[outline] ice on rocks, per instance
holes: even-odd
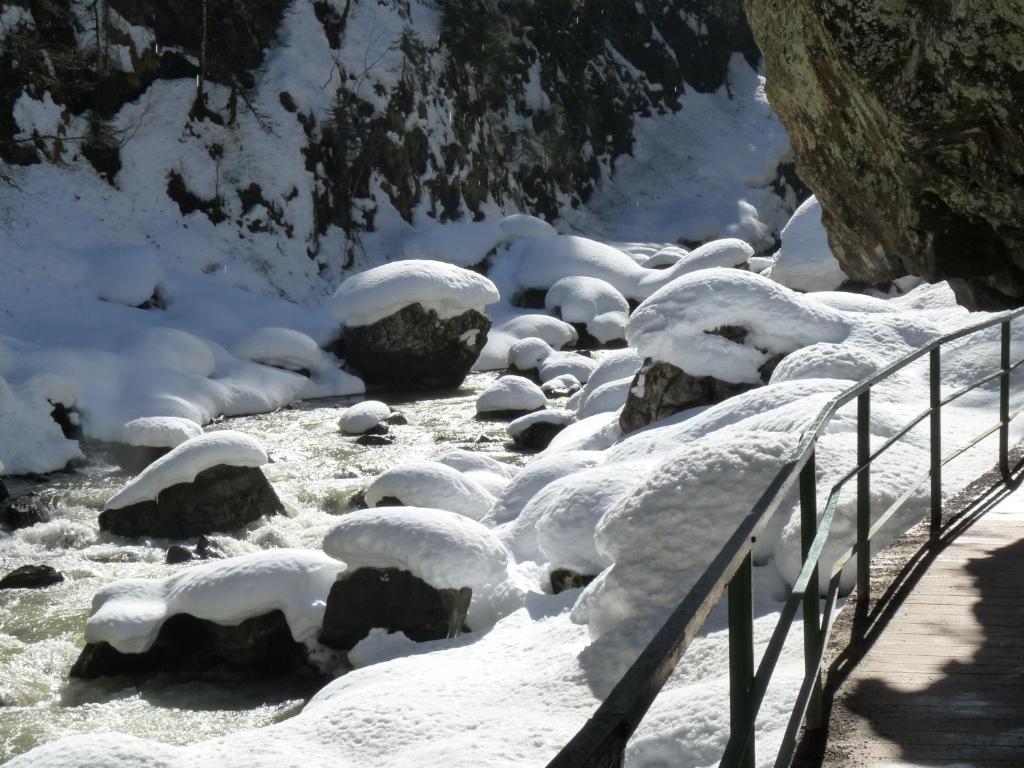
[[[377,427],[388,420],[391,415],[390,407],[381,401],[367,400],[356,404],[347,408],[338,421],[339,428],[343,433],[351,435],[361,435]]]
[[[365,491],[366,503],[374,508],[387,499],[397,499],[402,505],[443,509],[477,520],[483,517],[491,508],[494,502],[494,495],[471,476],[448,465],[432,461],[413,461],[388,470],[377,477]]]
[[[486,390],[479,395],[476,404],[477,412],[481,414],[493,413],[518,412],[529,412],[541,409],[545,407],[547,399],[540,387],[525,377],[510,375],[500,378]]]
[[[507,579],[509,556],[505,546],[490,529],[469,518],[447,510],[404,506],[364,510],[347,514],[330,530],[324,541],[324,552],[345,562],[351,571],[361,567],[397,568],[409,571],[437,589],[473,588],[475,602],[481,593],[488,593]]]
[[[771,270],[771,278],[792,289],[804,291],[829,291],[838,288],[848,279],[830,248],[826,231],[821,220],[821,207],[815,196],[811,196],[801,204],[781,232],[781,246]]]
[[[433,310],[442,318],[450,318],[471,310],[482,312],[486,306],[499,300],[498,291],[492,282],[478,273],[450,264],[442,262],[414,259],[381,265],[355,275],[344,281],[329,302],[329,308],[335,318],[350,327],[369,325],[393,314],[406,306],[418,303],[428,310]]]
[[[231,348],[232,353],[241,358],[268,365],[294,371],[315,371],[324,365],[324,353],[313,339],[301,332],[287,328],[275,327],[265,327],[248,334],[236,342]]]
[[[222,625],[235,626],[248,619],[276,610],[283,611],[294,641],[314,642],[322,624],[327,594],[344,564],[320,552],[305,550],[275,549],[197,565],[165,579],[129,579],[112,583],[95,593],[85,632],[86,642],[106,642],[122,653],[143,653],[152,646],[164,621],[177,614],[187,614]]]
[[[851,327],[844,315],[761,276],[739,270],[716,268],[684,275],[654,293],[634,311],[627,329],[627,340],[645,358],[672,364],[693,376],[710,376],[728,383],[760,383],[760,369],[772,354],[785,353],[820,341],[837,342],[846,339]],[[715,332],[724,327],[741,327],[748,332],[743,343],[734,342]]]
[[[222,465],[241,467],[259,467],[267,463],[268,456],[261,444],[254,438],[238,431],[224,430],[202,434],[183,442],[166,455],[156,460],[105,503],[104,509],[119,509],[142,502],[156,500],[162,490],[174,485],[191,482],[203,471]]]
[[[172,417],[144,417],[127,422],[124,428],[124,442],[131,446],[161,448],[174,448],[188,440],[203,434],[203,428],[195,422],[187,419]]]

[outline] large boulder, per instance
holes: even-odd
[[[437,589],[408,571],[395,568],[378,568],[364,567],[343,575],[333,586],[328,597],[320,641],[329,647],[349,651],[375,628],[382,628],[390,632],[402,632],[413,641],[420,642],[456,636],[463,631],[472,593],[470,587]]]
[[[235,530],[261,517],[284,513],[284,507],[259,467],[240,467],[219,465],[198,473],[194,481],[172,485],[160,491],[156,500],[146,500],[115,509],[106,509],[99,516],[99,528],[117,535],[132,537],[144,536],[181,539],[190,538],[213,532]]]
[[[18,568],[4,576],[0,581],[0,590],[7,589],[40,588],[63,582],[64,578],[62,574],[50,566],[44,565],[26,565]]]
[[[0,502],[0,526],[14,530],[29,527],[50,520],[49,508],[34,493]]]
[[[820,199],[832,251],[852,279],[871,284],[913,273],[934,281],[949,279],[962,302],[974,307],[998,308],[1024,300],[1024,229],[1020,225],[1020,201],[1024,195],[1024,43],[1024,8],[1018,0],[995,0],[985,3],[893,2],[886,0],[746,0],[747,16],[766,59],[768,96],[791,136],[801,175]]]
[[[628,433],[687,409],[699,406],[714,404],[751,389],[755,385],[744,383],[728,383],[710,376],[694,376],[669,363],[652,361],[648,358],[637,373],[629,390],[625,405],[620,414],[619,423],[623,433]]]
[[[235,626],[224,626],[186,614],[176,614],[164,622],[154,643],[147,651],[140,653],[122,653],[105,641],[87,644],[69,672],[72,678],[92,678],[115,675],[140,675],[161,672],[196,673],[211,669],[228,669],[239,673],[269,675],[311,671],[305,645],[294,640],[284,614],[276,610],[244,621]]]
[[[418,303],[413,303],[382,319],[370,324],[344,328],[340,339],[331,346],[331,351],[347,360],[368,384],[396,389],[423,390],[455,388],[460,386],[485,345],[491,321],[480,312],[472,309],[450,318],[441,318],[435,310],[428,310]]]

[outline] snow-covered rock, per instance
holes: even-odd
[[[132,307],[138,307],[145,304],[155,297],[159,298],[159,293],[163,287],[164,273],[159,261],[151,249],[144,248],[116,248],[101,253],[91,254],[91,264],[87,278],[88,283],[97,297],[103,300]]]
[[[684,275],[654,293],[633,312],[627,330],[627,339],[642,357],[669,363],[693,376],[710,376],[727,383],[757,383],[761,381],[760,369],[772,355],[785,354],[819,341],[836,342],[846,338],[850,329],[848,321],[838,312],[794,292],[764,277],[739,270],[716,268]],[[723,329],[741,329],[743,333],[723,333]],[[741,334],[742,341],[731,340]]]
[[[66,439],[60,427],[50,416],[53,406],[46,398],[45,393],[32,389],[12,388],[4,377],[0,374],[0,463],[5,468],[1,471],[10,475],[48,472],[62,469],[71,461],[82,456],[77,441]]]
[[[644,298],[639,287],[640,281],[647,272],[625,253],[609,245],[575,235],[561,235],[543,240],[521,240],[511,246],[510,253],[519,258],[519,266],[515,276],[517,282],[522,288],[548,290],[561,279],[581,276],[599,279],[614,286],[625,297],[639,300]]]
[[[525,413],[535,411],[545,407],[547,399],[540,387],[522,376],[507,375],[500,378],[479,396],[476,403],[477,414],[498,414]]]
[[[648,269],[662,269],[670,267],[678,262],[685,257],[689,253],[688,249],[677,246],[667,246],[658,250],[643,261],[642,266]]]
[[[338,421],[339,428],[343,433],[351,435],[359,435],[364,434],[381,426],[391,417],[391,411],[388,405],[380,401],[368,400],[356,404],[346,409]]]
[[[581,470],[601,464],[605,458],[599,451],[580,451],[540,456],[529,464],[511,480],[490,511],[483,519],[484,523],[490,525],[501,525],[506,524],[518,518],[526,504],[543,488],[556,480]]]
[[[573,374],[562,374],[551,379],[541,385],[542,391],[549,397],[558,397],[572,395],[581,389],[581,383]]]
[[[516,419],[508,425],[507,430],[514,443],[520,448],[539,451],[545,449],[556,435],[575,419],[575,412],[562,409],[551,409],[527,414]]]
[[[570,323],[581,325],[601,344],[622,339],[630,305],[623,295],[606,281],[594,277],[576,276],[559,279],[548,290],[545,300],[545,307],[550,311],[557,312],[562,319]]]
[[[816,197],[811,196],[800,205],[781,233],[781,246],[770,274],[771,278],[792,289],[803,291],[830,291],[836,289],[849,279],[832,253],[828,240],[828,235],[821,221],[821,207]]]
[[[142,502],[156,500],[161,491],[174,485],[192,482],[201,472],[219,466],[248,467],[260,467],[269,461],[265,448],[254,438],[238,431],[224,430],[199,435],[184,442],[133,479],[105,503],[104,510],[119,509]]]
[[[436,460],[440,463],[462,472],[464,478],[475,481],[493,496],[497,497],[516,474],[516,469],[485,454],[461,449],[453,449],[439,456]]]
[[[172,449],[190,439],[198,437],[204,433],[202,427],[194,422],[187,419],[172,417],[145,417],[129,421],[124,428],[124,442],[130,446]]]
[[[626,404],[635,376],[628,376],[623,378],[603,383],[592,390],[580,402],[576,411],[577,418],[582,420],[598,414],[618,411]]]
[[[231,347],[231,352],[238,357],[271,366],[293,371],[316,372],[324,363],[324,354],[315,341],[306,334],[288,328],[272,327],[265,327],[252,332],[239,340]]]
[[[491,509],[495,497],[479,482],[471,476],[443,463],[431,461],[412,461],[388,470],[376,477],[364,493],[367,504],[373,508],[384,502],[405,506],[444,509],[478,521]]]
[[[425,260],[451,264],[466,268],[477,266],[508,236],[504,227],[490,221],[460,222],[424,227],[425,231],[418,231],[405,242],[402,248],[402,258],[408,260]]]
[[[506,548],[492,531],[475,520],[446,510],[411,507],[388,507],[354,512],[346,515],[330,530],[324,541],[324,552],[345,562],[351,570],[365,567],[406,569],[435,588],[448,589],[472,588],[474,596],[487,592],[506,580],[509,557]]]
[[[682,256],[673,264],[666,269],[657,271],[645,276],[640,282],[640,289],[647,295],[686,274],[700,270],[717,267],[743,267],[756,252],[746,241],[735,238],[725,238],[708,242]]]
[[[534,337],[529,337],[513,343],[509,349],[508,358],[508,366],[510,370],[525,372],[536,371],[545,359],[555,351],[545,340]]]
[[[486,306],[499,300],[498,291],[492,282],[478,273],[444,262],[411,259],[387,264],[359,273],[345,280],[337,290],[328,305],[332,314],[348,328],[371,325],[413,304],[418,304],[425,310],[435,312],[440,320],[451,319],[470,310],[482,312]]]
[[[536,239],[548,239],[556,236],[557,232],[549,223],[535,216],[524,214],[513,214],[502,219],[499,225],[504,236],[508,240],[512,240],[529,238]]]
[[[555,352],[545,358],[538,369],[538,374],[542,383],[546,383],[560,376],[571,375],[582,383],[587,382],[598,364],[594,359],[574,352]]]
[[[554,349],[561,349],[567,346],[574,346],[578,341],[578,333],[572,325],[549,315],[533,314],[522,314],[495,325],[489,333],[487,343],[474,366],[474,370],[484,371],[505,369],[508,365],[510,349],[516,342],[531,338],[539,338]]]
[[[610,352],[605,355],[591,374],[582,391],[577,409],[582,409],[588,399],[596,390],[604,385],[627,377],[631,379],[639,369],[643,361],[635,349],[627,348]]]
[[[222,625],[235,625],[247,619],[276,610],[282,610],[296,642],[312,642],[320,630],[327,593],[344,564],[322,553],[308,550],[275,549],[224,560],[212,560],[162,579],[131,579],[115,582],[100,589],[93,598],[90,615],[86,623],[85,638],[88,643],[106,642],[121,653],[142,653],[151,647],[164,621],[172,616],[184,613]]]

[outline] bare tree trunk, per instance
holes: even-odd
[[[199,71],[197,79],[197,105],[201,111],[205,111],[205,82],[207,66],[207,46],[208,0],[202,0],[202,32],[200,52],[200,62]]]

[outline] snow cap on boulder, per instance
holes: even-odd
[[[360,435],[372,430],[390,418],[391,412],[388,405],[380,401],[368,400],[356,404],[348,408],[339,419],[338,424],[339,428],[343,433],[353,435]]]
[[[442,318],[450,318],[470,310],[482,312],[485,306],[500,300],[498,290],[490,280],[475,272],[442,262],[414,259],[386,264],[352,276],[343,282],[329,302],[329,309],[335,317],[347,326],[353,327],[372,324],[412,304],[418,303],[427,310],[433,310]]]
[[[531,412],[545,407],[547,399],[540,387],[524,377],[510,375],[501,377],[478,397],[476,407],[477,413]]]
[[[292,329],[279,327],[265,327],[256,330],[240,339],[229,350],[238,357],[275,367],[295,371],[314,371],[321,367],[324,357],[324,353],[313,339],[304,333]]]
[[[506,580],[509,555],[503,544],[492,531],[474,520],[447,510],[410,507],[387,507],[357,511],[346,515],[327,534],[323,547],[328,554],[345,562],[351,571],[361,567],[405,569],[437,589],[457,589],[469,586],[474,592],[474,597]]]
[[[193,421],[177,417],[143,417],[131,421],[125,424],[124,431],[124,442],[132,446],[155,448],[174,448],[188,440],[204,434],[201,426]]]
[[[364,492],[368,506],[375,507],[386,499],[397,499],[402,505],[444,509],[477,520],[483,517],[490,509],[494,502],[494,496],[476,480],[451,466],[433,461],[413,461],[388,470],[377,477]]]

